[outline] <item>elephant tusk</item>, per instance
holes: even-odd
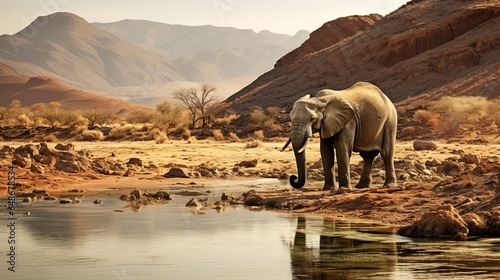
[[[310,137],[308,137],[301,148],[298,150],[298,153],[301,153],[305,150],[308,143]]]
[[[282,153],[287,147],[288,147],[291,142],[291,138],[288,139],[288,140],[281,150]]]

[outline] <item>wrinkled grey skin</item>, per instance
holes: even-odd
[[[396,109],[390,100],[374,85],[363,82],[359,82],[345,90],[338,91],[328,90],[320,90],[313,99],[308,95],[297,100],[290,114],[292,125],[290,137],[283,150],[291,143],[295,154],[298,176],[290,175],[290,182],[291,186],[298,189],[303,187],[306,183],[307,173],[305,150],[308,140],[314,132],[320,132],[320,147],[325,179],[323,190],[335,189],[335,177],[333,171],[336,155],[338,163],[338,182],[340,187],[351,188],[350,181],[350,158],[353,152],[359,152],[364,162],[360,180],[356,186],[358,188],[369,188],[372,180],[371,172],[374,159],[380,153],[384,163],[386,173],[384,187],[396,187],[396,181],[393,158],[396,139],[397,121]]]

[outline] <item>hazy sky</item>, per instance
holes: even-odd
[[[293,34],[302,29],[313,31],[326,22],[347,15],[378,13],[385,15],[407,2],[406,0],[263,0],[133,0],[2,0],[0,12],[0,34],[13,34],[24,28],[38,16],[50,14],[59,11],[63,11],[75,13],[90,22],[113,22],[125,19],[142,19],[172,24],[230,26],[245,29],[252,29],[258,32],[265,29],[276,33]]]

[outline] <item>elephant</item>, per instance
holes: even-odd
[[[397,113],[394,105],[384,93],[375,85],[365,82],[357,82],[348,89],[336,91],[328,89],[321,90],[313,97],[306,95],[298,99],[294,104],[290,116],[292,126],[289,138],[282,150],[286,149],[291,142],[297,165],[298,175],[291,175],[289,179],[292,187],[298,189],[302,188],[306,182],[307,172],[305,151],[309,138],[318,131],[320,135],[320,149],[324,172],[324,181],[323,190],[336,190],[334,170],[335,154],[338,162],[338,186],[351,189],[350,176],[350,159],[353,151],[359,152],[363,160],[363,167],[361,177],[355,188],[369,188],[372,180],[371,173],[374,159],[380,153],[384,163],[386,173],[384,187],[397,187],[394,164],[394,155],[397,127]]]

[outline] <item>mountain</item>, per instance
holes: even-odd
[[[500,37],[497,32],[500,28],[500,2],[473,0],[468,1],[456,0],[414,0],[376,22],[362,32],[325,47],[318,51],[313,50],[294,51],[301,54],[291,59],[281,60],[274,69],[262,75],[254,82],[229,98],[230,108],[240,112],[246,112],[250,106],[268,106],[291,107],[295,100],[306,94],[314,94],[322,88],[341,89],[346,88],[358,81],[365,81],[373,83],[381,88],[393,102],[404,104],[405,99],[421,104],[444,95],[479,95],[491,98],[500,95],[500,85],[498,81],[500,74]],[[334,32],[326,30],[321,32],[313,32],[309,41],[311,42],[323,32]],[[333,25],[320,27],[320,29],[336,28]]]
[[[143,110],[143,107],[120,100],[104,97],[67,86],[53,78],[45,76],[31,77],[31,78],[21,75],[8,66],[0,63],[0,106],[7,106],[14,100],[20,100],[22,106],[27,106],[41,102],[47,104],[51,102],[57,102],[61,103],[61,108],[70,110],[71,109],[89,110],[90,109],[104,109],[119,112],[139,110]]]
[[[23,30],[13,35],[0,35],[0,62],[8,65],[24,75],[31,76],[48,75],[60,80],[65,83],[85,89],[104,90],[119,86],[126,86],[143,85],[146,81],[159,83],[186,80],[183,76],[178,74],[164,57],[152,54],[144,50],[126,43],[116,36],[95,27],[76,15],[69,13],[56,13],[51,15],[39,17]],[[196,71],[195,66],[191,71]]]
[[[308,38],[309,32],[305,31],[300,31],[294,36],[273,33],[268,31],[262,31],[257,33],[252,30],[245,30],[228,27],[173,25],[142,20],[124,20],[114,23],[93,23],[94,26],[120,37],[129,43],[159,54],[169,59],[179,72],[184,76],[191,76],[190,64],[198,65],[209,71],[219,73],[225,78],[232,78],[246,76],[255,76],[271,70],[277,59],[297,47]]]

